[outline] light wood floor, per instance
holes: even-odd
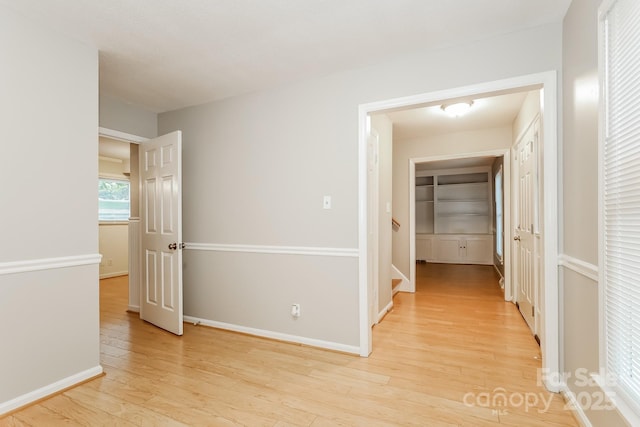
[[[547,393],[536,382],[540,351],[514,306],[503,302],[493,267],[438,265],[418,265],[418,288],[415,294],[398,293],[394,299],[395,307],[374,330],[374,350],[369,359],[186,324],[183,338],[176,337],[139,320],[136,314],[126,313],[127,277],[101,281],[101,362],[106,375],[1,419],[0,426],[100,425],[309,426],[577,426],[560,396]],[[521,401],[525,396],[532,404],[535,399],[552,399],[548,409],[541,403],[527,408]],[[500,397],[505,397],[510,405],[502,407]]]

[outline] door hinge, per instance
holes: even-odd
[[[532,306],[532,317],[535,317],[535,306]]]

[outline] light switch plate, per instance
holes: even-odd
[[[324,196],[323,201],[323,209],[331,209],[332,204],[331,203],[331,196]]]

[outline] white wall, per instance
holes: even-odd
[[[101,223],[99,226],[99,252],[102,256],[102,260],[100,264],[100,278],[114,277],[128,274],[128,222],[124,223]]]
[[[598,52],[597,29],[599,0],[573,1],[564,20],[563,45],[563,96],[562,193],[563,231],[560,251],[565,257],[583,263],[597,276],[598,265],[598,82]],[[561,333],[561,344],[563,351],[563,371],[575,374],[576,369],[585,368],[591,372],[598,372],[603,362],[599,358],[598,317],[598,282],[572,269],[570,264],[560,267],[562,308],[561,317],[563,329]],[[605,411],[587,410],[586,414],[594,426],[614,426],[625,425],[617,411]],[[574,393],[587,392],[589,396],[600,396],[590,389],[575,384],[575,375],[568,380],[568,386]]]
[[[137,136],[152,138],[158,136],[157,129],[157,114],[139,107],[124,102],[116,98],[101,94],[99,98],[99,122],[101,127],[113,130],[116,130]]]
[[[99,365],[98,259],[96,186],[98,147],[98,56],[96,50],[28,21],[0,5],[0,94],[0,113],[3,135],[0,177],[3,183],[0,216],[0,326],[1,358],[0,369],[0,414],[52,391],[57,387],[66,386],[101,372]]]
[[[378,240],[379,244],[378,269],[379,286],[378,297],[378,312],[381,313],[392,301],[392,228],[392,212],[387,212],[387,204],[392,207],[392,171],[393,163],[392,159],[393,145],[392,123],[386,115],[380,114],[371,117],[372,128],[378,132],[379,138],[379,151],[378,155],[379,175],[379,221]]]
[[[369,67],[341,72],[327,76],[159,115],[159,134],[181,129],[184,137],[183,199],[184,237],[187,242],[356,249],[358,244],[358,106],[364,103],[558,69],[561,65],[561,25],[555,24],[457,46],[400,56],[394,60]],[[192,314],[197,310],[201,317],[222,322],[237,323],[300,335],[355,346],[359,345],[358,316],[358,257],[329,257],[320,254],[297,258],[235,252],[186,250],[185,255],[185,314]],[[295,321],[286,316],[296,295],[308,301],[303,317]],[[325,268],[330,276],[319,285],[305,264],[312,261]],[[262,257],[276,260],[278,269],[267,271],[253,267],[249,261]],[[333,195],[333,210],[322,210],[322,195]],[[244,308],[233,314],[216,309],[225,304]],[[312,299],[319,290],[330,299]],[[223,270],[212,269],[210,265],[221,265]],[[236,265],[240,270],[236,272],[228,266]],[[307,275],[290,274],[289,270]]]
[[[514,120],[512,127],[513,129],[513,143],[515,144],[531,123],[541,112],[541,105],[540,90],[535,90],[528,92],[526,98],[525,98],[518,114]]]
[[[407,224],[393,234],[393,263],[405,276],[410,277],[410,262],[409,207],[409,159],[416,158],[463,154],[497,150],[506,150],[511,146],[512,132],[510,127],[501,127],[472,131],[451,133],[414,139],[394,141],[393,150],[393,208],[394,216],[402,225]]]

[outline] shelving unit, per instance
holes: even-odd
[[[444,171],[432,171],[416,177],[415,199],[416,239],[416,259],[425,261],[475,263],[488,264],[492,263],[492,247],[493,237],[491,233],[492,210],[490,168],[477,168],[455,169]]]
[[[416,203],[416,232],[429,234],[434,232],[434,183],[433,176],[417,177],[416,180],[416,187],[415,191]]]
[[[489,172],[483,173],[465,173],[437,176],[437,205],[434,226],[435,233],[444,234],[460,233],[471,234],[481,234],[490,232],[490,203]]]

